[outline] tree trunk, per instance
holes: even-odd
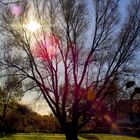
[[[2,114],[0,122],[1,120],[1,126],[2,124],[0,131],[0,132],[5,133],[6,133],[6,120],[5,122],[6,117],[7,105],[8,104],[4,104]]]
[[[64,135],[66,136],[66,140],[78,140],[78,136],[77,132],[68,132]]]
[[[66,138],[66,140],[78,140],[78,131],[76,129],[72,128],[68,128],[64,131]]]

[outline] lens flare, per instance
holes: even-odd
[[[51,60],[56,56],[58,52],[58,48],[59,40],[55,35],[51,35],[47,33],[46,32],[43,36],[42,34],[42,37],[34,42],[32,45],[31,49],[32,53],[34,56],[34,57],[38,58],[42,60],[46,60],[45,61],[49,59]]]
[[[41,26],[40,25],[37,21],[31,20],[33,21],[29,21],[26,25],[25,23],[25,27],[28,31],[32,32],[35,32],[40,29]]]
[[[112,123],[112,120],[110,116],[106,114],[105,113],[104,118],[108,123]]]
[[[11,5],[9,6],[11,7],[9,7],[12,14],[12,15],[17,16],[19,16],[22,12],[22,8],[19,6],[15,4]]]
[[[110,126],[115,132],[120,133],[120,130],[118,126],[107,113],[106,115],[105,113],[104,118]]]

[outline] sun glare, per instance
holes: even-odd
[[[29,22],[25,25],[25,27],[26,29],[31,32],[36,32],[38,29],[39,31],[40,25],[37,21],[31,21]]]

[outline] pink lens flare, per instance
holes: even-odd
[[[119,134],[120,132],[120,130],[118,126],[114,121],[115,120],[111,120],[113,119],[107,114],[106,115],[105,113],[104,118],[114,131],[118,132]]]
[[[112,123],[111,125],[112,129],[119,133],[121,132],[121,131],[116,123]]]
[[[108,123],[112,123],[112,120],[110,116],[106,114],[105,113],[104,118]]]
[[[9,5],[11,6],[9,7],[12,14],[12,15],[16,16],[20,16],[20,15],[22,12],[22,8],[16,4],[11,4],[13,5]]]
[[[45,61],[49,59],[51,60],[57,55],[58,51],[59,40],[58,37],[54,36],[56,35],[51,35],[47,33],[45,33],[40,39],[36,39],[31,48],[31,53],[32,51],[33,56]]]

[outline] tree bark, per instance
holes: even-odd
[[[78,131],[75,129],[77,128],[71,127],[67,128],[64,130],[65,137],[66,135],[66,140],[78,140]]]
[[[72,131],[69,131],[65,134],[66,138],[66,140],[78,140],[78,132],[75,132],[71,130]]]

